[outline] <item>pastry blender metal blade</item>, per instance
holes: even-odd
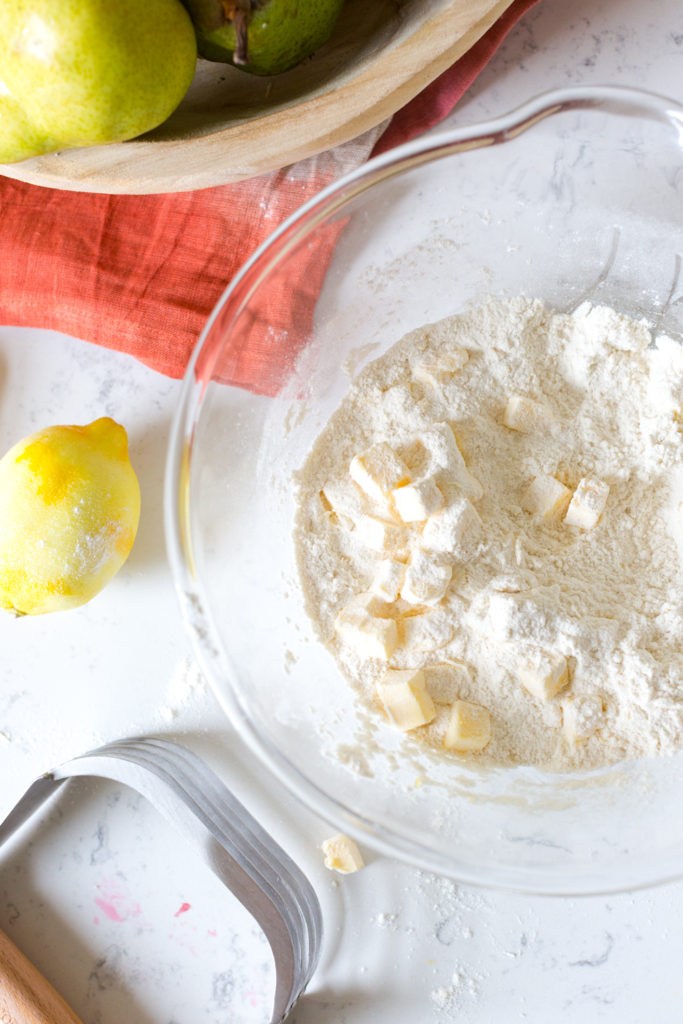
[[[322,919],[319,901],[308,879],[203,761],[185,748],[162,739],[140,738],[117,741],[80,756],[39,777],[0,824],[0,845],[9,839],[55,791],[77,776],[101,777],[124,784],[143,794],[198,851],[212,870],[248,910],[263,930],[272,950],[276,972],[276,986],[271,1024],[279,1024],[286,1019],[312,976],[320,956],[322,937]]]

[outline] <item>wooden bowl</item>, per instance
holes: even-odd
[[[347,0],[331,41],[309,59],[285,74],[268,78],[251,75],[227,65],[198,60],[196,74],[188,94],[174,114],[157,129],[129,142],[52,153],[14,164],[0,165],[0,173],[30,183],[74,191],[135,194],[184,191],[230,183],[280,168],[354,138],[392,115],[470,48],[511,3],[506,0]]]

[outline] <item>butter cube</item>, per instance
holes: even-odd
[[[360,657],[374,658],[387,661],[398,645],[398,629],[395,619],[383,618],[378,615],[371,614],[372,605],[351,601],[338,614],[335,620],[335,630],[340,639],[354,649]]]
[[[602,701],[599,697],[587,697],[579,698],[568,698],[562,702],[563,730],[566,740],[573,746],[586,742],[600,728],[604,725],[605,717]]]
[[[449,483],[455,485],[473,500],[477,500],[483,496],[483,487],[469,471],[454,429],[448,421],[441,421],[433,424],[418,435],[417,444],[423,453],[421,462],[422,476],[434,476],[440,488]]]
[[[407,467],[390,445],[384,442],[379,442],[351,460],[349,471],[352,478],[367,495],[376,501],[383,502],[393,489],[409,482],[410,475]]]
[[[422,670],[387,670],[377,689],[377,693],[392,723],[405,732],[427,724],[433,720],[436,713],[434,704],[426,688],[426,680]]]
[[[438,471],[444,471],[449,474],[457,473],[461,469],[465,468],[466,464],[455,433],[450,423],[446,421],[440,421],[433,424],[418,435],[418,440],[425,450],[429,461],[427,471],[433,475]]]
[[[548,475],[539,475],[532,480],[522,497],[521,505],[524,510],[549,521],[553,521],[562,517],[566,510],[571,498],[571,491],[555,478]]]
[[[482,750],[491,740],[491,725],[489,712],[486,708],[477,704],[462,700],[456,700],[451,707],[443,743],[446,748],[462,752]]]
[[[412,374],[415,379],[435,388],[440,388],[465,366],[469,358],[469,353],[464,349],[456,347],[448,351],[439,351],[432,356],[416,362],[412,367]]]
[[[473,555],[483,536],[483,524],[475,508],[467,497],[459,497],[443,509],[429,517],[423,529],[421,541],[423,547],[435,553],[446,554],[459,561],[466,561]]]
[[[391,603],[397,600],[404,580],[406,568],[404,563],[391,559],[383,559],[378,566],[370,588],[371,592],[386,601]]]
[[[400,524],[371,515],[363,515],[355,522],[355,531],[358,538],[365,546],[379,553],[386,554],[403,551],[407,544],[407,535],[404,527]]]
[[[443,507],[444,501],[443,495],[432,477],[428,477],[421,480],[394,489],[391,493],[395,508],[403,522],[421,522]]]
[[[545,701],[555,696],[568,685],[569,679],[567,662],[565,657],[561,654],[556,652],[547,652],[540,649],[529,653],[518,661],[516,668],[516,673],[520,681],[527,691],[540,700]]]
[[[326,868],[346,874],[360,870],[365,865],[356,841],[344,834],[338,834],[327,839],[320,845],[324,856],[324,864]]]
[[[601,480],[594,478],[582,478],[579,483],[570,502],[564,520],[567,525],[574,526],[587,530],[593,529],[597,524],[605,509],[609,493],[609,486]]]
[[[452,577],[452,566],[438,563],[425,552],[417,550],[413,554],[405,570],[405,576],[400,591],[401,598],[411,604],[435,604],[443,598],[445,594]]]
[[[367,500],[364,494],[353,481],[328,480],[321,490],[321,497],[325,505],[340,518],[349,520],[354,523],[367,512]]]
[[[503,424],[510,429],[523,433],[530,433],[548,428],[553,422],[553,417],[548,408],[543,404],[519,395],[512,395],[508,400],[503,417]]]

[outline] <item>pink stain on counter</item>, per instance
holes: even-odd
[[[100,895],[94,898],[94,902],[110,921],[121,922],[140,915],[141,911],[139,904],[131,898],[129,894],[123,889],[119,883],[113,880],[105,880],[97,884]]]
[[[191,909],[191,905],[184,901],[174,915],[176,918]]]

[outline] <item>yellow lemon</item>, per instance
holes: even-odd
[[[35,433],[14,445],[0,461],[0,606],[19,614],[35,615],[72,608],[89,601],[111,580],[128,556],[136,536],[140,510],[139,483],[129,459],[126,429],[106,416],[84,426],[53,426]]]

